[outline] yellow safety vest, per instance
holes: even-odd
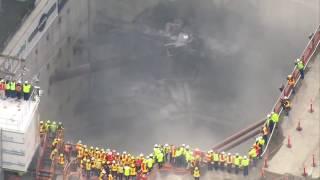
[[[241,162],[241,156],[236,156],[234,160],[234,165],[239,166],[240,166]]]
[[[23,84],[23,93],[30,93],[31,89],[31,85],[29,84]]]
[[[124,170],[123,171],[123,166],[119,165],[117,171],[118,174],[122,174]]]
[[[124,175],[126,176],[130,176],[130,167],[126,166],[124,168]]]
[[[16,83],[14,82],[10,82],[10,90],[15,91],[16,89]]]
[[[91,162],[86,162],[86,170],[89,171],[91,170]]]
[[[242,166],[246,167],[249,166],[249,159],[247,158],[244,159],[243,158],[241,162]]]
[[[195,169],[193,173],[193,175],[195,178],[199,178],[200,176],[200,172],[198,168],[197,170]]]
[[[132,176],[136,176],[137,175],[136,170],[136,168],[135,167],[131,167],[130,170],[130,175]]]

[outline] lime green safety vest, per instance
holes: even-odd
[[[300,70],[304,68],[304,65],[302,61],[299,61],[297,64],[297,68]]]
[[[124,175],[126,176],[130,176],[130,167],[126,166],[124,168]]]
[[[158,162],[162,163],[164,160],[164,156],[162,152],[160,152],[159,154],[158,152],[157,158]]]
[[[29,84],[23,84],[23,93],[30,93],[31,89],[31,85]]]
[[[241,164],[242,162],[242,166],[246,167],[249,166],[249,159],[247,158],[243,159],[242,158]]]
[[[218,162],[219,160],[219,154],[218,153],[214,153],[213,157],[213,161]]]
[[[234,165],[239,166],[240,166],[240,164],[241,156],[236,156],[234,160]]]
[[[153,166],[153,159],[149,158],[148,160],[147,158],[147,164],[148,168],[152,168]]]
[[[178,157],[182,155],[183,151],[183,149],[182,148],[178,148],[176,151],[176,157]]]
[[[16,87],[16,83],[14,82],[10,82],[10,89],[11,91],[15,91]]]
[[[275,123],[278,123],[279,119],[279,115],[277,113],[273,113],[271,116],[271,120]]]
[[[265,142],[266,141],[262,138],[260,138],[258,142],[260,145],[264,146]]]
[[[10,82],[6,84],[6,90],[10,90]]]

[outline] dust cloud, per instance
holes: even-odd
[[[90,6],[89,29],[88,37],[83,38],[84,55],[78,58],[97,66],[102,62],[107,62],[107,66],[101,70],[91,72],[89,76],[89,88],[87,93],[83,94],[73,106],[72,111],[58,114],[57,118],[65,123],[67,137],[74,141],[80,139],[85,143],[138,153],[151,151],[152,144],[159,143],[187,144],[207,150],[220,140],[263,117],[271,108],[279,93],[278,88],[293,67],[293,62],[300,54],[308,40],[308,36],[317,26],[317,1],[289,0],[278,1],[246,0],[239,1],[227,0],[133,0],[94,0]],[[73,79],[67,79],[66,83],[73,83]],[[60,86],[62,82],[57,82],[54,86]]]

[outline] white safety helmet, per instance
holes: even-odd
[[[25,81],[25,84],[28,84],[28,81]]]
[[[232,153],[228,153],[228,156],[232,155],[230,154]]]
[[[288,99],[288,97],[286,96],[284,96],[284,99]]]
[[[295,61],[297,62],[301,61],[299,58]]]
[[[270,118],[271,116],[271,114],[268,114],[267,117]]]
[[[154,146],[155,148],[158,147],[158,144],[155,144]]]
[[[146,158],[149,159],[151,157],[147,156]]]
[[[141,157],[145,156],[141,153],[140,156]]]
[[[244,159],[248,158],[246,157],[248,156],[244,156]]]
[[[185,147],[185,144],[182,144],[182,147]]]
[[[222,154],[225,154],[225,152],[222,152]]]
[[[149,157],[153,157],[153,156],[152,152],[150,155],[149,153]]]
[[[123,151],[123,154],[126,154],[126,151]]]
[[[16,83],[21,84],[21,80],[20,80]]]
[[[163,146],[167,147],[170,145],[166,144]]]
[[[189,149],[191,147],[188,145],[187,144],[186,149]]]
[[[237,153],[234,155],[239,156],[239,153]]]

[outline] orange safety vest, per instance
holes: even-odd
[[[147,173],[148,171],[147,165],[144,161],[141,165],[141,169],[143,173]]]
[[[227,157],[227,164],[232,164],[232,156],[231,155]]]
[[[289,86],[293,86],[295,83],[295,81],[293,77],[288,79],[288,84]]]
[[[220,154],[220,162],[224,163],[225,161],[225,155],[224,154]]]
[[[80,147],[80,149],[78,151],[78,156],[76,157],[81,158],[82,158],[84,153],[84,148]]]

